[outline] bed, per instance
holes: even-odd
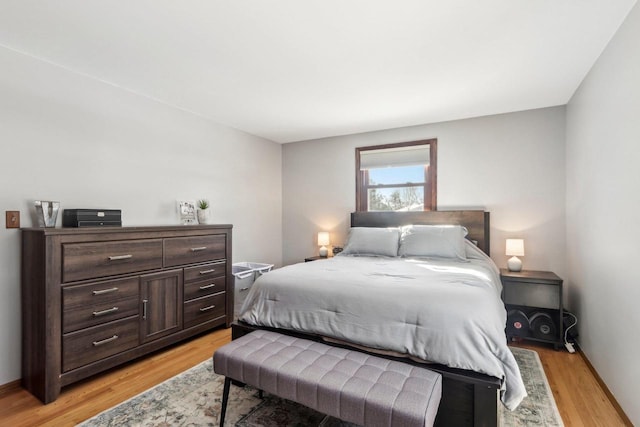
[[[427,212],[356,212],[351,215],[351,233],[343,255],[331,259],[294,265],[269,273],[256,281],[242,308],[238,323],[234,325],[234,338],[256,328],[321,339],[334,345],[355,347],[361,350],[426,366],[443,374],[443,397],[435,425],[497,425],[497,407],[499,397],[508,408],[514,408],[526,394],[517,365],[506,345],[504,330],[506,315],[500,298],[501,288],[498,271],[489,258],[489,213],[481,211],[431,211]]]

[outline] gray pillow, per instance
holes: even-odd
[[[447,258],[459,260],[466,260],[465,239],[467,232],[466,228],[458,225],[409,225],[402,228],[400,243],[398,254],[403,257],[420,257]]]
[[[384,256],[394,257],[398,256],[398,250],[400,231],[398,228],[351,227],[347,242],[341,255]]]

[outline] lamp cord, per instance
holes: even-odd
[[[566,344],[568,344],[567,337],[568,331],[572,328],[577,325],[578,321],[578,318],[573,314],[567,311],[565,314],[569,315],[574,318],[574,323],[565,329],[564,338],[565,345]]]

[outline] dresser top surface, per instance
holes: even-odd
[[[24,232],[32,232],[41,233],[47,235],[70,235],[82,233],[115,233],[138,232],[188,231],[226,229],[230,229],[234,226],[231,224],[210,224],[205,225],[181,225],[159,226],[116,227],[112,226],[98,227],[68,227],[44,228],[40,227],[24,228],[20,229]]]

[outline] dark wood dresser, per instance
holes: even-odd
[[[194,226],[75,228],[34,228],[22,230],[22,386],[46,404],[57,399],[62,387],[145,354],[218,326],[230,326],[233,320],[232,225],[198,225]]]

